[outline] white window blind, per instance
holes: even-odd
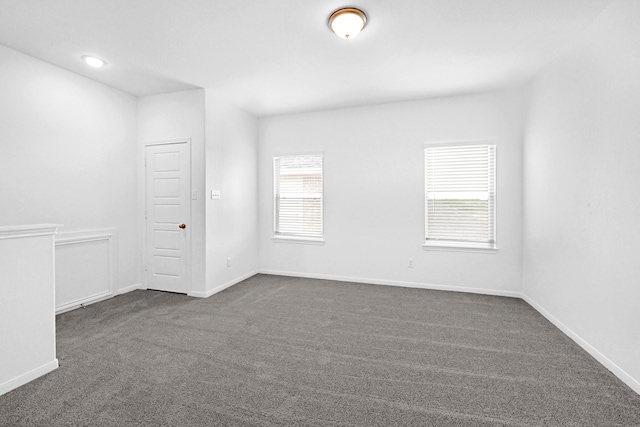
[[[446,145],[425,148],[425,197],[426,243],[451,242],[468,242],[491,245],[495,244],[495,221],[496,199],[495,195],[496,167],[496,145]]]
[[[274,179],[274,235],[279,236],[322,237],[323,233],[323,155],[297,155],[291,156],[275,157],[273,161]]]

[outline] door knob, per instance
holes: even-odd
[[[185,229],[186,228],[186,224],[183,223],[177,226],[181,229]]]

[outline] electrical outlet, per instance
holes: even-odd
[[[231,258],[227,258],[226,261],[226,265],[227,267],[231,267]]]
[[[408,266],[410,268],[414,268],[414,259],[409,259]]]

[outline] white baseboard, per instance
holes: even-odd
[[[188,293],[189,296],[201,298],[207,298],[228,288],[234,285],[255,275],[258,274],[258,271],[253,271],[234,279],[214,288],[209,290],[205,292],[201,292],[193,291]]]
[[[640,382],[631,376],[588,342],[581,337],[527,295],[523,293],[522,298],[525,301],[565,334],[591,355],[600,363],[608,369],[622,381],[638,394],[640,394]]]
[[[93,295],[74,301],[56,307],[56,315],[79,308],[83,306],[89,305],[95,303],[105,300],[114,296],[114,295],[111,291],[107,291],[97,294]]]
[[[64,313],[68,311],[74,310],[81,307],[89,305],[112,298],[118,295],[126,294],[128,292],[134,291],[138,289],[147,289],[144,285],[138,284],[132,285],[124,288],[118,289],[115,293],[109,292],[102,292],[98,294],[94,295],[64,304],[56,308],[56,315]]]
[[[139,284],[134,284],[127,287],[122,288],[116,291],[116,295],[119,295],[127,293],[136,290],[142,289],[146,289],[145,285]]]
[[[56,307],[56,315],[64,313],[81,307],[90,305],[99,302],[106,300],[115,296],[127,293],[135,290],[147,288],[140,284],[135,284],[124,288],[119,289],[115,293],[109,292],[105,292],[87,297],[82,299],[67,303],[60,306]]]
[[[0,385],[0,396],[9,392],[25,384],[58,368],[58,360],[57,358],[52,361],[8,381]]]
[[[259,270],[258,273],[264,274],[297,277],[350,282],[362,283],[378,285],[414,288],[436,290],[450,291],[509,297],[518,298],[522,297],[521,292],[515,291],[509,291],[489,289],[461,287],[447,285],[429,284],[425,283],[385,280],[356,277],[341,276],[320,274],[312,274],[286,271],[266,270]]]

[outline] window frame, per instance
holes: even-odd
[[[424,175],[423,188],[423,242],[422,246],[424,250],[467,252],[488,253],[492,254],[498,252],[498,178],[498,146],[494,141],[488,140],[457,140],[453,141],[441,141],[427,142],[423,144],[423,171]],[[477,145],[494,146],[494,180],[493,209],[493,242],[479,242],[460,240],[431,240],[427,239],[427,214],[427,177],[426,150],[429,148],[463,146],[479,146]]]
[[[272,191],[271,195],[272,207],[272,241],[278,243],[292,243],[318,245],[324,245],[325,226],[324,217],[324,204],[325,200],[324,187],[324,181],[325,177],[324,170],[325,161],[324,156],[324,152],[320,151],[307,152],[285,153],[273,155],[271,161],[271,171]],[[321,235],[315,236],[288,234],[276,234],[277,225],[276,202],[275,197],[276,193],[275,170],[275,161],[277,158],[290,157],[303,157],[306,156],[320,156],[322,165],[321,170],[322,183],[321,192],[320,214],[321,220]]]

